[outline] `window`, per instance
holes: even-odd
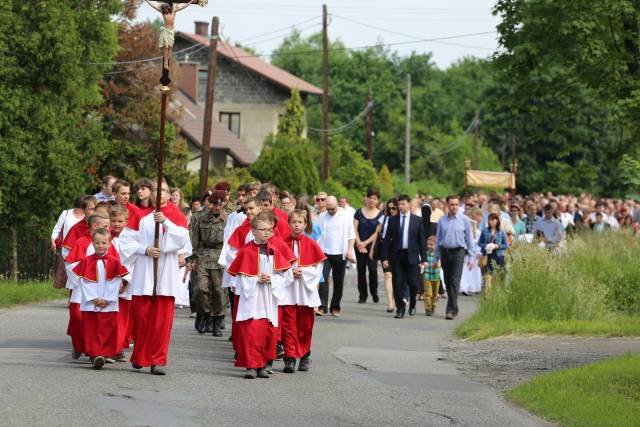
[[[226,128],[240,139],[240,113],[224,112],[219,112],[219,122],[228,127]]]

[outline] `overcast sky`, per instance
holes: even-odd
[[[176,30],[194,32],[194,21],[198,20],[210,22],[214,15],[219,15],[223,37],[253,47],[261,54],[269,54],[295,26],[307,35],[321,30],[322,3],[326,3],[331,16],[328,30],[330,39],[340,38],[349,48],[377,44],[381,39],[393,49],[405,55],[413,51],[422,53],[432,52],[435,63],[443,69],[464,56],[487,57],[497,48],[495,28],[499,20],[490,13],[496,0],[396,0],[391,2],[378,0],[245,0],[225,2],[210,0],[205,8],[192,5],[177,15]],[[145,3],[140,7],[137,20],[142,21],[161,16]],[[419,40],[486,32],[491,33],[431,42]]]

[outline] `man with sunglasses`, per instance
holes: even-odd
[[[193,250],[193,256],[191,257],[192,267],[197,273],[196,285],[194,291],[194,299],[196,304],[197,314],[196,322],[198,326],[198,333],[211,332],[213,336],[222,337],[221,327],[224,320],[226,307],[222,281],[223,267],[218,263],[224,242],[224,234],[226,215],[224,208],[226,201],[226,192],[221,189],[215,189],[209,198],[210,206],[205,209],[204,213],[196,218],[192,228],[191,239]]]
[[[323,192],[320,192],[314,197],[316,214],[319,215],[326,211],[326,205],[327,193]]]

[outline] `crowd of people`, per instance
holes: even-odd
[[[245,369],[245,378],[268,378],[273,372],[273,361],[283,359],[283,372],[308,371],[311,363],[311,343],[315,317],[328,315],[341,318],[346,269],[356,267],[359,304],[380,303],[378,269],[382,268],[386,310],[397,319],[416,315],[418,301],[422,299],[426,316],[435,316],[439,299],[446,298],[445,318],[451,320],[458,315],[458,294],[474,294],[491,288],[492,277],[504,267],[506,250],[515,242],[535,242],[554,251],[562,247],[567,235],[584,230],[604,233],[614,229],[637,233],[640,207],[630,200],[596,199],[587,194],[572,195],[533,194],[527,197],[491,192],[439,198],[399,195],[383,202],[379,190],[368,189],[360,209],[353,209],[346,198],[320,192],[315,195],[293,195],[269,183],[250,182],[234,188],[221,181],[195,201],[187,203],[181,190],[162,183],[158,194],[157,182],[144,178],[132,184],[107,175],[98,194],[78,197],[73,208],[62,212],[51,234],[52,249],[58,254],[53,285],[70,289],[68,334],[72,342],[72,358],[88,356],[93,368],[100,369],[107,363],[124,362],[131,347],[129,359],[134,369],[150,368],[150,373],[164,376],[175,306],[190,306],[197,333],[221,337],[229,322],[236,366]]]

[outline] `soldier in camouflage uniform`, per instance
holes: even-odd
[[[201,315],[202,311],[199,307],[195,296],[196,294],[197,272],[192,264],[192,269],[190,277],[189,288],[189,295],[191,312],[196,314],[195,329],[199,331],[199,326],[201,322]],[[197,218],[206,213],[208,208],[210,208],[210,204],[208,200],[211,195],[213,190],[208,190],[199,198],[202,208],[199,210],[192,212],[192,217],[189,223],[189,228],[190,236],[194,236],[194,227],[197,222]],[[194,261],[195,257],[188,258],[190,263]],[[207,331],[211,333],[211,328]]]
[[[195,298],[199,316],[198,333],[204,333],[211,330],[213,336],[222,336],[221,326],[224,322],[226,307],[224,290],[221,288],[223,267],[217,263],[224,243],[224,231],[226,215],[222,210],[225,196],[224,191],[214,190],[209,198],[210,206],[194,219],[191,237],[193,252],[191,260],[195,265],[197,276],[195,290]]]

